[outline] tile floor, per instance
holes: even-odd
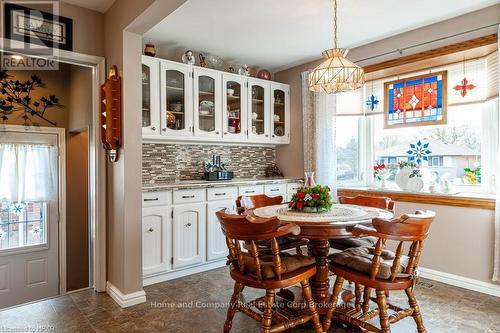
[[[122,310],[106,295],[87,290],[40,302],[14,308],[0,312],[0,332],[191,332],[222,332],[226,309],[219,307],[229,300],[232,289],[232,282],[225,267],[215,270],[145,287],[148,302]],[[429,333],[470,333],[481,332],[496,333],[500,332],[500,298],[490,296],[425,280],[416,288],[417,297],[423,310],[424,320]],[[259,324],[242,314],[237,312],[231,333],[258,332]],[[417,332],[413,320],[408,318],[393,326],[392,333]],[[392,293],[391,300],[396,304],[406,305],[403,294]],[[263,293],[246,288],[243,294],[247,300]],[[354,331],[336,324],[329,332],[345,333]],[[310,332],[305,329],[296,329],[292,332]]]

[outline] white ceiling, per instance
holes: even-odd
[[[78,6],[97,11],[103,13],[107,11],[115,1],[116,0],[62,0],[63,2]]]
[[[158,45],[174,49],[192,49],[215,54],[230,62],[268,68],[274,70],[310,61],[318,58],[323,50],[331,48],[332,42],[333,12],[331,0],[202,0],[189,0],[158,24],[145,35],[145,39],[150,39]],[[339,0],[339,46],[352,48],[358,46],[499,3],[499,0],[424,0],[412,1],[390,0]]]

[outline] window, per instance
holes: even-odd
[[[356,186],[379,186],[373,176],[373,165],[383,163],[390,166],[391,173],[387,180],[387,186],[396,188],[395,180],[396,164],[401,161],[410,162],[420,159],[421,171],[425,186],[424,191],[433,182],[449,181],[457,192],[494,192],[493,179],[497,145],[494,139],[499,130],[497,126],[498,109],[492,108],[498,97],[498,88],[495,95],[487,90],[491,81],[493,86],[498,79],[497,72],[487,67],[490,61],[496,67],[496,59],[479,59],[462,63],[449,65],[414,73],[405,74],[402,78],[394,77],[371,81],[363,88],[358,90],[362,97],[361,102],[350,93],[349,98],[337,97],[343,103],[337,102],[336,140],[338,155],[338,183],[339,187]],[[365,101],[373,94],[381,105],[388,105],[385,101],[389,97],[384,94],[387,82],[404,82],[417,76],[435,76],[444,71],[448,72],[447,99],[442,100],[447,110],[446,123],[421,125],[416,123],[413,126],[407,122],[403,126],[386,126],[387,116],[384,112],[384,106],[371,110]],[[465,94],[455,88],[463,79],[465,75],[476,87]],[[422,148],[419,157],[415,157],[415,149]],[[342,110],[348,110],[345,115]],[[496,53],[489,57],[496,57]]]
[[[17,203],[5,202],[0,202],[0,250],[24,247],[29,246],[46,244],[47,240],[46,232],[47,222],[46,203],[40,202],[29,202]]]

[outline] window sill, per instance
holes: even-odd
[[[421,203],[450,206],[466,207],[471,208],[478,208],[494,210],[496,201],[495,195],[482,193],[465,193],[449,194],[422,192],[416,193],[393,189],[385,189],[365,187],[347,187],[338,189],[338,195],[347,196],[365,195],[372,196],[385,196],[390,198],[395,201]]]

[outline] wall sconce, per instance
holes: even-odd
[[[100,119],[101,131],[101,138],[104,148],[108,153],[108,158],[110,162],[116,162],[119,157],[119,149],[121,146],[122,138],[121,134],[122,130],[121,117],[121,79],[118,73],[117,67],[114,64],[109,71],[109,76],[105,83],[101,87],[101,115]]]

